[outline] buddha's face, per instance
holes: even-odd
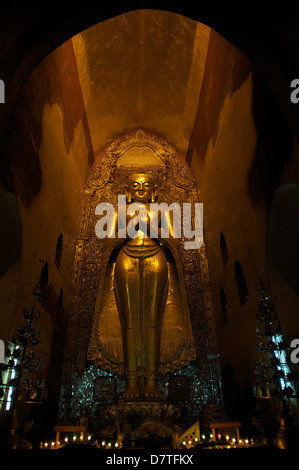
[[[136,201],[145,202],[151,199],[154,189],[154,183],[150,175],[142,174],[137,174],[130,177],[129,185],[128,189],[130,193],[133,200]]]

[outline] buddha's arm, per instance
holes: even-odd
[[[148,211],[147,220],[148,233],[150,237],[151,231],[151,222],[157,225],[155,232],[157,232],[157,238],[161,243],[171,247],[173,249],[177,250],[179,249],[181,234],[180,230],[174,229],[174,221],[173,214],[170,210],[170,212],[164,215],[165,219],[164,224],[166,224],[166,232],[161,226],[161,216],[160,211],[157,217],[153,220],[153,215]]]
[[[106,236],[103,240],[104,246],[105,249],[109,249],[112,245],[118,244],[117,240],[120,242],[124,241],[127,237],[127,226],[129,222],[134,216],[125,213],[125,220],[122,220],[116,209],[108,224],[107,225]]]
[[[109,219],[109,223],[107,225],[106,233],[106,237],[102,239],[103,243],[103,248],[104,252],[110,252],[118,243],[116,242],[121,241],[118,236],[118,214],[116,210],[112,217]]]
[[[169,246],[173,249],[178,250],[180,242],[180,231],[177,226],[174,228],[174,220],[172,210],[164,216],[163,228],[161,225],[161,214],[159,213],[154,215],[150,210],[146,212],[146,218],[147,236],[158,239],[164,245]],[[120,242],[124,241],[128,235],[127,231],[128,223],[137,215],[125,213],[125,220],[121,220],[117,210],[112,216],[107,227],[106,237],[103,240],[105,249],[109,249],[113,245],[118,244],[116,239]],[[135,231],[140,229],[138,222],[135,227]],[[139,217],[142,217],[140,213]]]

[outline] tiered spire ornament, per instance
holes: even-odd
[[[34,303],[31,309],[23,309],[23,322],[19,327],[16,335],[12,337],[10,347],[7,348],[6,355],[7,359],[2,368],[2,376],[0,386],[0,394],[6,402],[10,402],[12,404],[6,408],[9,409],[14,408],[19,400],[20,402],[29,401],[43,401],[45,397],[44,380],[42,377],[35,378],[34,376],[44,368],[41,355],[36,353],[36,347],[41,344],[40,337],[40,330],[37,323],[40,317],[40,313],[35,306],[37,297],[41,294],[37,288],[33,291],[34,299]],[[3,377],[8,377],[7,382]]]
[[[299,379],[295,376],[296,372],[292,370],[292,364],[290,360],[289,348],[284,339],[276,310],[272,301],[268,296],[264,284],[260,278],[258,289],[260,302],[258,312],[256,317],[257,321],[256,331],[258,336],[258,341],[257,348],[259,357],[256,363],[255,372],[257,383],[258,395],[281,399],[293,397],[295,393],[293,383],[294,379]]]

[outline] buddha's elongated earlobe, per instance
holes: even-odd
[[[130,191],[127,190],[126,192],[127,202],[129,205],[132,201],[132,199]]]
[[[154,203],[156,199],[156,193],[157,185],[155,185],[153,189],[153,191],[151,197],[151,202]]]

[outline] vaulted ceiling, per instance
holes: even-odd
[[[94,151],[96,155],[108,139],[112,139],[117,131],[122,132],[132,127],[145,127],[161,134],[175,144],[179,151],[186,155],[195,120],[210,39],[210,28],[202,24],[173,13],[150,10],[140,10],[118,16],[90,28],[75,36],[72,40],[81,88]]]

